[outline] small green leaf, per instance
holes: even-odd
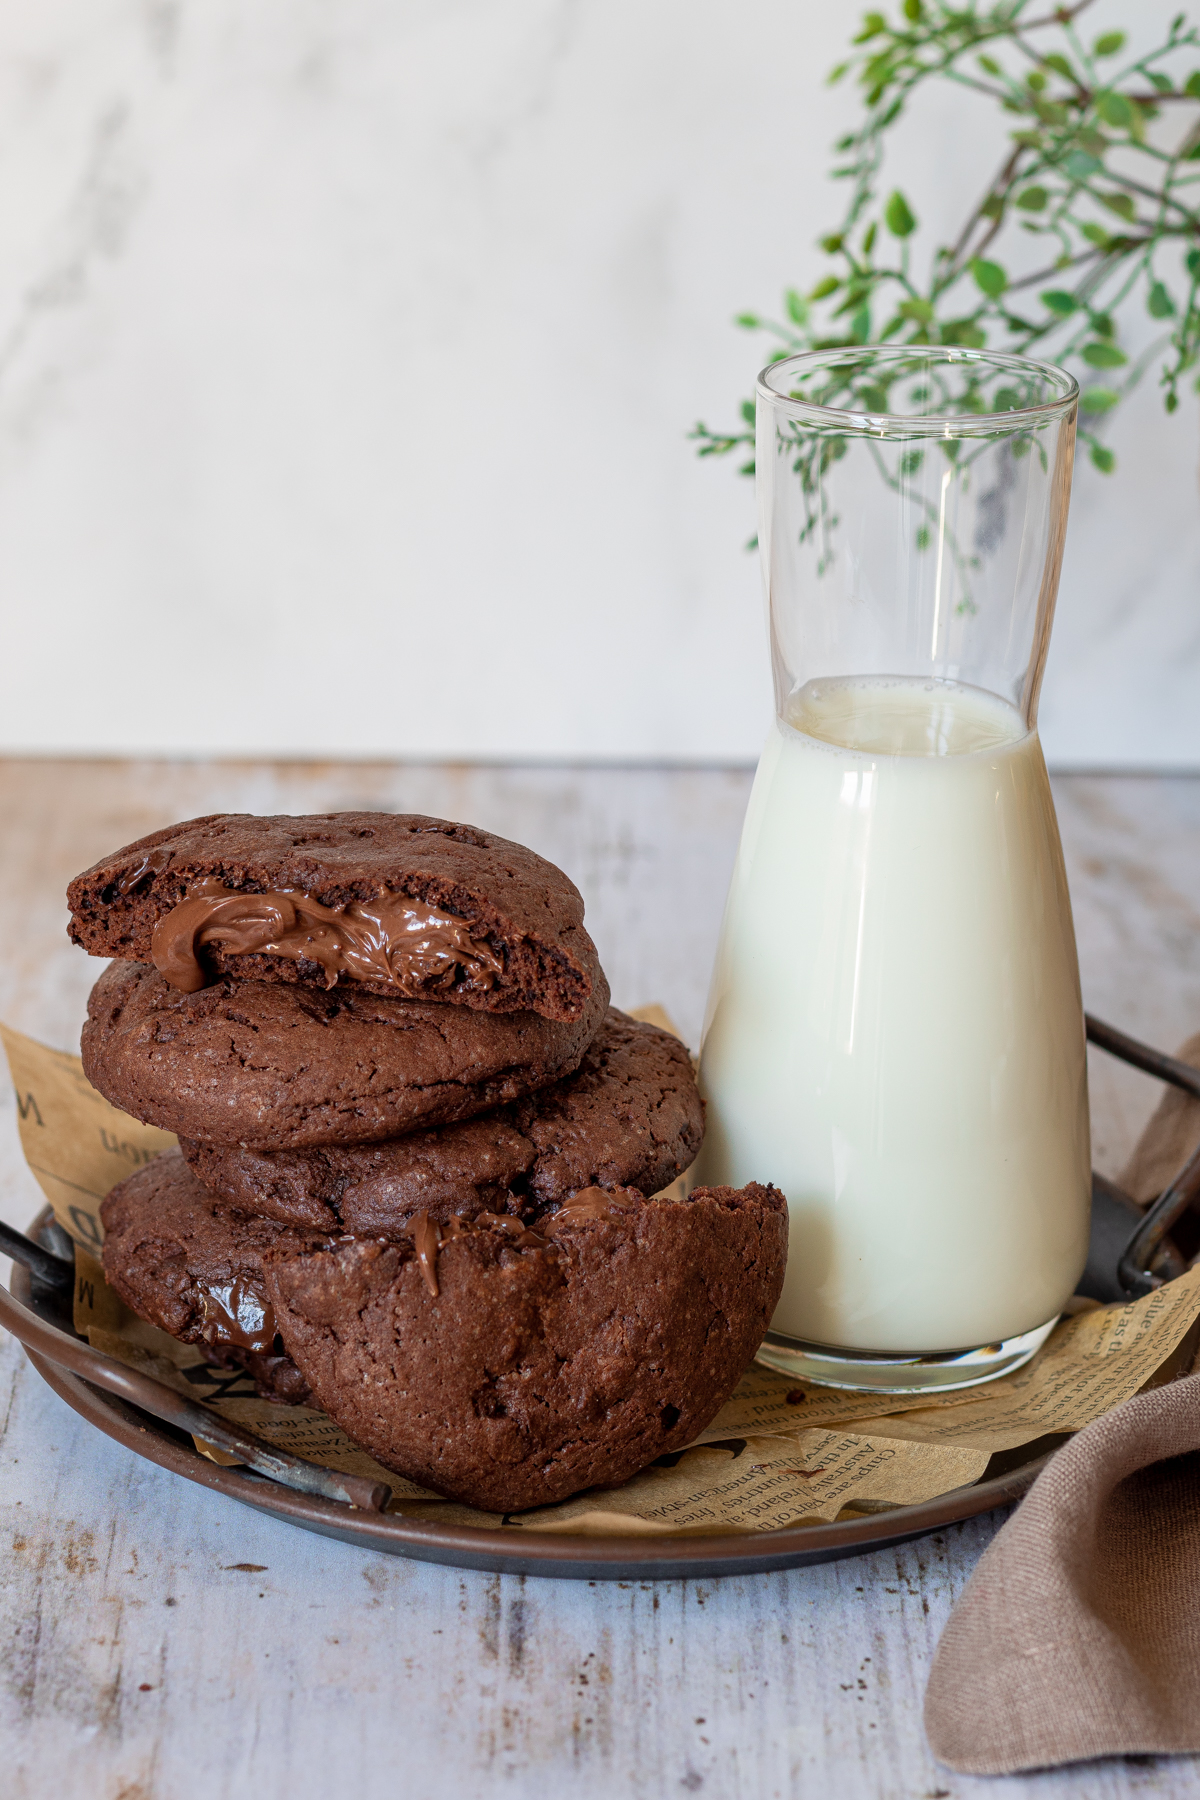
[[[1039,70],[1033,70],[1027,77],[1027,84],[1031,91],[1038,93],[1044,90],[1047,85],[1047,77]]]
[[[1023,401],[1022,396],[1017,389],[1005,386],[998,389],[993,395],[990,411],[999,412],[1022,409]]]
[[[1053,290],[1042,293],[1040,297],[1044,305],[1059,317],[1066,317],[1077,310],[1078,303],[1074,296],[1064,291],[1058,290]]]
[[[1200,248],[1189,252],[1185,260],[1186,266],[1189,273],[1193,278],[1200,279]]]
[[[995,220],[1002,217],[1004,209],[1004,196],[997,193],[992,193],[985,199],[980,208],[981,216]]]
[[[986,55],[979,55],[978,60],[979,66],[988,74],[992,76],[1000,76],[1003,72],[1000,64],[993,57]]]
[[[1135,203],[1132,196],[1121,192],[1111,192],[1097,196],[1106,207],[1126,220],[1131,220],[1135,214]]]
[[[1103,165],[1099,158],[1083,150],[1076,149],[1069,154],[1064,164],[1067,174],[1075,181],[1084,181],[1101,169]]]
[[[833,275],[829,275],[817,283],[808,296],[811,301],[819,301],[836,291],[841,285],[839,278]]]
[[[750,425],[754,425],[756,421],[756,410],[754,401],[750,400],[742,401],[741,410],[741,415],[744,422]]]
[[[1152,317],[1161,319],[1173,316],[1175,309],[1174,303],[1165,285],[1160,281],[1155,281],[1150,288],[1147,300],[1147,309]]]
[[[761,322],[757,315],[750,313],[742,313],[735,317],[735,324],[742,328],[751,330],[760,328]]]
[[[910,235],[916,228],[917,222],[900,190],[895,190],[888,199],[884,214],[885,225],[892,235],[902,239]]]
[[[903,453],[900,459],[899,468],[900,475],[910,476],[918,472],[923,462],[923,451],[913,449]]]
[[[1025,189],[1016,196],[1015,204],[1024,210],[1032,212],[1044,210],[1048,201],[1048,194],[1046,189],[1038,184]]]
[[[827,78],[827,85],[835,85],[843,79],[851,65],[844,61],[834,66]],[[836,149],[848,149],[853,142],[853,136],[838,142]]]
[[[1130,129],[1134,123],[1134,108],[1126,96],[1113,92],[1106,92],[1099,95],[1096,102],[1097,110],[1106,123],[1117,129]]]
[[[875,414],[886,414],[888,410],[888,395],[884,387],[869,383],[863,385],[858,396],[865,411]]]
[[[1074,70],[1065,56],[1057,52],[1044,56],[1043,64],[1073,83],[1076,79]]]
[[[1095,467],[1104,474],[1112,473],[1116,465],[1116,458],[1114,452],[1106,446],[1099,444],[1093,444],[1090,451],[1090,458]]]
[[[853,316],[850,321],[850,330],[856,342],[865,343],[869,340],[871,324],[869,304],[862,306]]]
[[[980,290],[990,298],[996,299],[1003,293],[1008,284],[1007,272],[1002,265],[985,259],[975,258],[970,263],[971,272]]]
[[[1175,89],[1169,77],[1158,71],[1147,71],[1148,79],[1158,92],[1164,94],[1172,93]]]
[[[822,237],[819,241],[819,247],[829,254],[835,254],[842,249],[844,241],[843,233],[834,233]]]
[[[1194,98],[1200,98],[1200,70],[1196,70],[1190,74],[1182,91],[1187,95]]]
[[[1082,354],[1085,361],[1094,368],[1115,368],[1125,365],[1128,359],[1124,352],[1110,342],[1094,341],[1083,346]]]
[[[1117,54],[1123,47],[1126,41],[1126,34],[1119,30],[1103,34],[1096,39],[1093,45],[1093,54],[1099,57],[1105,57]]]
[[[1116,327],[1111,315],[1105,314],[1093,313],[1091,319],[1092,330],[1099,336],[1105,338],[1113,338],[1116,334]]]
[[[934,307],[929,301],[919,298],[911,298],[903,301],[898,305],[897,312],[904,318],[911,319],[924,323],[930,322],[934,316]]]
[[[872,221],[864,235],[862,246],[863,256],[870,257],[874,248],[877,236],[877,222]]]
[[[863,304],[870,297],[873,283],[869,280],[855,279],[848,284],[846,294],[842,302],[835,312],[836,317],[851,311]]]
[[[921,20],[923,11],[922,0],[903,0],[903,14],[911,23],[917,23]]]
[[[790,288],[785,292],[785,305],[788,315],[794,323],[802,325],[808,321],[808,307],[807,303],[797,290]]]
[[[885,31],[888,27],[885,17],[877,12],[869,12],[863,16],[862,28],[857,36],[852,41],[856,43],[865,42]]]
[[[1103,250],[1107,250],[1112,240],[1111,235],[1105,228],[1095,222],[1089,222],[1081,227],[1083,236]]]
[[[932,541],[932,534],[929,527],[923,525],[917,529],[915,536],[916,547],[920,552],[928,549]]]
[[[1107,412],[1118,404],[1120,396],[1116,390],[1106,387],[1096,386],[1085,389],[1081,396],[1081,407],[1084,412],[1096,414]]]
[[[981,348],[986,345],[986,333],[974,320],[968,319],[946,321],[941,328],[941,339],[944,344]]]
[[[1164,403],[1166,411],[1170,414],[1176,410],[1178,405],[1178,395],[1173,389],[1166,394]]]

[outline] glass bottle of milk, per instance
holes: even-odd
[[[889,1393],[969,1385],[1019,1367],[1047,1336],[1085,1263],[1091,1186],[1084,1025],[1067,881],[1035,716],[1063,550],[1079,390],[1064,370],[961,348],[891,347],[837,349],[775,362],[758,380],[758,491],[777,712],[751,795],[713,974],[699,1067],[708,1129],[689,1184],[772,1181],[789,1199],[790,1243],[786,1285],[761,1357],[804,1378]]]

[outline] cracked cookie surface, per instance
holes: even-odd
[[[512,1206],[512,1196],[523,1210],[536,1209],[588,1186],[635,1187],[653,1195],[691,1165],[703,1135],[703,1109],[685,1046],[668,1033],[612,1009],[574,1074],[485,1116],[372,1144],[327,1146],[303,1150],[263,1151],[184,1140],[181,1146],[193,1170],[226,1202],[250,1214],[319,1229],[390,1235],[421,1210],[437,1221]]]
[[[86,1075],[107,1100],[136,1117],[190,1139],[272,1150],[383,1139],[427,1125],[462,1119],[512,1101],[574,1071],[604,1018],[608,987],[600,971],[582,1017],[566,1024],[531,1013],[481,1013],[461,1007],[384,997],[354,985],[327,989],[227,976],[193,994],[182,994],[151,967],[119,961],[109,964],[92,991],[80,1046]]]
[[[787,1241],[786,1204],[774,1189],[751,1186],[741,1190],[699,1189],[686,1201],[642,1199],[611,1219],[542,1218],[515,1248],[501,1232],[484,1229],[449,1238],[437,1250],[437,1295],[431,1293],[418,1257],[399,1244],[355,1240],[268,1264],[266,1280],[283,1340],[321,1408],[381,1463],[431,1488],[490,1512],[509,1512],[554,1503],[588,1487],[620,1484],[661,1455],[684,1448],[715,1417],[758,1349],[782,1287]]]

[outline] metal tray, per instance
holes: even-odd
[[[869,1516],[752,1534],[596,1537],[504,1528],[496,1530],[454,1527],[379,1511],[387,1491],[360,1478],[341,1478],[273,1453],[251,1437],[247,1442],[260,1467],[293,1464],[277,1481],[243,1466],[221,1467],[198,1453],[188,1432],[75,1371],[107,1364],[100,1377],[135,1398],[168,1391],[83,1345],[59,1309],[39,1301],[27,1270],[14,1262],[10,1290],[15,1306],[0,1292],[0,1319],[22,1342],[30,1361],[54,1391],[92,1425],[147,1460],[276,1518],[369,1549],[458,1567],[571,1579],[670,1579],[745,1574],[837,1560],[909,1541],[1019,1499],[1066,1437],[1046,1437],[992,1457],[981,1480],[926,1502]],[[1078,1291],[1103,1303],[1148,1292],[1187,1266],[1167,1234],[1200,1194],[1200,1154],[1197,1149],[1156,1202],[1144,1211],[1105,1178],[1094,1176],[1089,1261]],[[1121,1059],[1200,1099],[1200,1072],[1087,1015],[1088,1040]],[[36,1240],[53,1217],[45,1207],[30,1229]],[[284,1479],[302,1482],[328,1490],[323,1495],[280,1484]],[[165,1409],[178,1415],[188,1406],[176,1400]],[[333,1488],[357,1502],[327,1497]]]
[[[148,1461],[273,1517],[369,1550],[484,1571],[587,1580],[708,1578],[811,1565],[861,1554],[920,1537],[1018,1499],[1026,1491],[1062,1439],[1042,1440],[993,1458],[981,1481],[926,1502],[867,1517],[752,1534],[728,1533],[667,1539],[659,1535],[603,1537],[509,1529],[458,1528],[363,1509],[289,1488],[242,1467],[221,1467],[198,1453],[189,1434],[70,1371],[33,1345],[47,1345],[47,1326],[78,1344],[68,1325],[36,1300],[28,1271],[14,1263],[9,1290],[24,1312],[0,1300],[0,1320],[20,1339],[33,1366],[56,1394],[94,1427]],[[34,1239],[52,1216],[46,1208],[29,1229]]]

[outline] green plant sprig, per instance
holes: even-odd
[[[736,324],[774,338],[770,361],[805,350],[881,342],[989,346],[1069,366],[1082,383],[1080,434],[1097,469],[1110,473],[1117,459],[1102,434],[1110,416],[1157,357],[1166,411],[1178,408],[1180,384],[1200,360],[1200,31],[1177,13],[1162,44],[1125,58],[1126,33],[1107,30],[1086,46],[1077,24],[1094,0],[1034,13],[1032,0],[1001,0],[989,7],[936,0],[902,0],[900,23],[868,11],[848,57],[831,72],[831,83],[853,76],[862,90],[865,112],[860,128],[838,140],[834,177],[851,185],[841,226],[818,241],[834,265],[808,291],[786,290],[782,320],[742,313]],[[1009,151],[952,245],[936,248],[922,283],[912,267],[911,240],[919,222],[905,194],[882,183],[888,134],[923,86],[942,79],[986,97],[1013,118]],[[718,433],[699,423],[692,434],[703,457],[749,449],[741,474],[753,474],[754,403],[745,401],[741,429]],[[1164,334],[1134,363],[1120,344],[1119,312],[1138,295]],[[1017,231],[1046,242],[1035,272],[1011,276],[1002,245]]]

